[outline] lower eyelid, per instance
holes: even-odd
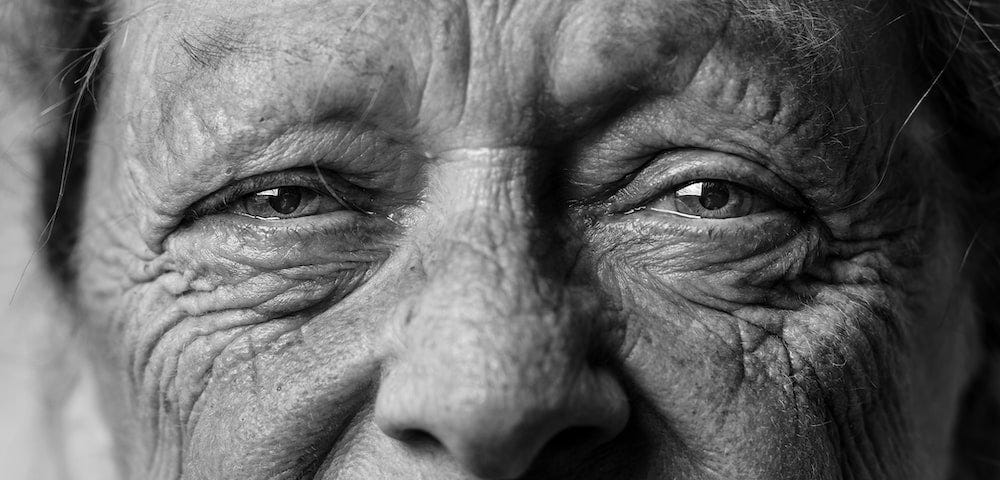
[[[252,249],[256,245],[281,245],[288,247],[313,237],[318,238],[326,237],[337,238],[339,242],[357,242],[366,243],[375,242],[395,231],[396,226],[387,220],[347,210],[340,210],[332,212],[303,217],[286,218],[279,221],[262,219],[225,212],[203,218],[199,221],[188,225],[185,229],[185,235],[206,235],[214,237],[225,236],[241,239],[240,244]],[[272,247],[267,247],[267,251],[273,251]]]
[[[693,241],[711,244],[716,248],[729,248],[734,251],[742,250],[751,244],[768,244],[774,242],[780,242],[806,228],[808,223],[792,212],[784,210],[773,210],[756,215],[743,217],[710,219],[695,217],[664,209],[655,209],[648,207],[641,207],[628,212],[607,217],[600,224],[605,226],[599,228],[626,228],[633,235],[646,236],[653,242],[662,242],[663,246],[676,245],[677,241]]]
[[[663,209],[661,208],[649,207],[645,208],[652,212],[668,214],[676,215],[682,218],[691,219],[703,219],[703,217],[687,214],[672,210]]]

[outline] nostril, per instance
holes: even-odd
[[[591,459],[600,446],[612,440],[617,432],[612,432],[605,428],[597,426],[572,426],[563,430],[550,439],[534,457],[530,471],[537,473],[553,468],[561,469],[565,468],[571,469],[586,459]]]
[[[573,426],[567,428],[560,432],[549,441],[544,448],[543,453],[547,455],[557,455],[561,453],[573,451],[578,452],[588,450],[610,440],[607,429],[594,426]]]
[[[404,443],[415,449],[422,450],[432,450],[442,448],[442,443],[433,435],[423,429],[405,429],[395,432],[392,436],[399,441]]]

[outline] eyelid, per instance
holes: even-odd
[[[712,180],[730,182],[754,192],[768,196],[789,210],[808,211],[808,204],[798,192],[768,169],[752,161],[721,152],[697,149],[683,149],[664,152],[652,159],[610,198],[610,211],[623,212],[636,209],[672,193],[696,181]]]
[[[267,173],[242,179],[230,184],[200,200],[188,209],[187,218],[198,218],[223,212],[232,206],[241,198],[245,196],[278,188],[284,186],[294,186],[311,189],[320,194],[331,196],[346,206],[368,213],[349,198],[345,198],[353,193],[355,197],[360,197],[362,193],[360,188],[350,184],[334,173],[322,168],[301,168]]]

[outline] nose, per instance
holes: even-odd
[[[437,339],[412,335],[414,349],[400,357],[383,380],[376,402],[375,422],[386,434],[412,446],[429,443],[435,448],[442,448],[468,471],[481,478],[498,479],[517,478],[527,471],[543,451],[553,454],[582,456],[589,449],[615,437],[623,428],[628,416],[628,406],[623,391],[610,372],[588,365],[582,354],[537,328],[510,335],[488,328],[470,326],[464,331],[451,330],[450,335],[439,329]],[[515,324],[535,323],[554,326],[563,320],[542,317],[497,315],[485,320],[516,330]],[[465,317],[477,313],[470,309],[462,309]]]
[[[560,267],[538,257],[540,240],[535,227],[516,203],[486,213],[475,209],[442,217],[451,219],[429,243],[434,252],[424,251],[425,285],[399,306],[386,334],[387,355],[375,407],[375,422],[382,431],[411,448],[428,447],[446,451],[449,457],[478,478],[509,479],[523,476],[533,464],[557,458],[575,458],[619,434],[630,413],[626,394],[613,373],[591,361],[605,331],[598,320],[596,302],[583,286],[566,286]],[[510,200],[520,194],[509,190],[498,197]],[[506,188],[516,190],[516,182],[504,182]]]

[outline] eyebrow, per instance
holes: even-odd
[[[787,1],[765,0],[733,0],[732,4],[735,9],[735,15],[749,27],[749,33],[755,36],[759,45],[788,55],[801,75],[824,76],[834,72],[842,67],[845,52],[849,51],[848,38],[844,35],[845,23],[848,19],[837,19],[815,2],[808,0]],[[869,20],[880,15],[878,11],[872,10],[866,12]]]
[[[178,42],[181,48],[192,62],[201,68],[213,70],[217,69],[227,57],[239,54],[250,54],[257,50],[251,43],[247,42],[248,30],[230,21],[217,26],[211,32],[200,32],[183,36]]]

